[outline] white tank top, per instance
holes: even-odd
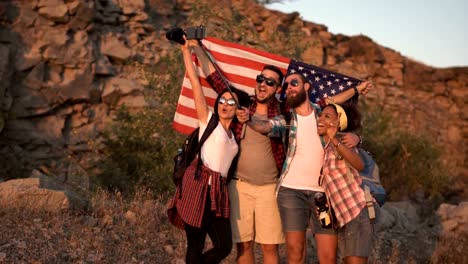
[[[290,188],[303,190],[324,191],[323,187],[319,186],[318,182],[323,162],[323,156],[324,154],[323,147],[317,132],[317,122],[314,111],[309,115],[304,117],[297,115],[298,122],[297,129],[295,154],[292,160],[288,171],[281,185]]]

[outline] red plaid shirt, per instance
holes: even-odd
[[[216,217],[229,218],[230,211],[229,208],[229,198],[228,194],[227,181],[226,177],[222,177],[219,172],[216,172],[201,164],[198,179],[195,178],[196,167],[199,159],[197,157],[185,171],[181,185],[177,186],[175,194],[168,207],[168,218],[173,225],[183,230],[186,224],[197,227],[201,227],[209,186],[211,186],[209,195],[211,200],[211,211],[215,212]],[[207,184],[211,176],[211,185]]]
[[[278,175],[282,170],[283,163],[285,159],[285,152],[283,143],[281,138],[270,138],[271,145],[273,156],[275,160],[277,167]],[[227,86],[222,77],[216,70],[206,78],[207,82],[212,86],[214,90],[218,93],[227,88]],[[270,100],[268,107],[268,118],[272,118],[276,116],[280,115],[280,111],[279,102],[276,100]],[[232,122],[232,128],[235,133],[236,137],[239,141],[242,135],[243,126],[245,125],[238,122]],[[251,100],[254,102],[249,106],[249,110],[252,116],[256,111],[257,104],[256,100]],[[243,92],[245,91],[239,90],[237,92]]]
[[[335,148],[332,144],[328,143],[325,147],[324,161],[322,174],[323,180],[323,185],[326,194],[330,201],[338,222],[340,228],[355,218],[366,205],[365,193],[360,186],[362,180],[357,170],[352,167],[343,159],[338,159]]]

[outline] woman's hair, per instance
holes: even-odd
[[[340,132],[353,132],[361,129],[361,116],[357,107],[357,104],[351,103],[352,102],[348,102],[340,105],[344,110],[346,114],[348,122],[347,128]],[[337,110],[335,105],[331,104],[328,105],[324,107],[332,107],[337,114]]]

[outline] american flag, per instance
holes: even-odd
[[[237,44],[225,41],[211,37],[207,37],[201,41],[206,50],[210,53],[221,73],[230,83],[237,88],[245,91],[250,94],[254,94],[254,88],[256,84],[255,78],[267,63],[279,67],[285,73],[297,72],[301,73],[309,80],[313,87],[310,100],[314,103],[322,98],[329,97],[342,92],[355,86],[360,82],[360,80],[295,60]],[[186,74],[183,81],[173,124],[175,130],[184,134],[189,134],[198,126],[198,122],[196,114],[190,82]],[[207,82],[202,70],[197,65],[198,63],[195,57],[194,62],[199,74],[201,83],[209,106],[213,107],[217,95]]]

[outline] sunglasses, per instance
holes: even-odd
[[[256,78],[256,82],[260,84],[264,82],[262,81],[265,81],[266,85],[271,87],[275,85],[276,84],[278,83],[274,80],[270,78],[268,78],[262,75],[257,75]]]
[[[223,97],[221,97],[218,102],[219,104],[223,104],[227,103],[229,106],[233,106],[237,103],[236,102],[233,98],[227,99]]]
[[[290,85],[294,87],[297,87],[299,85],[299,81],[297,79],[293,79],[293,80],[290,81],[292,82],[284,82],[283,87],[286,88]]]

